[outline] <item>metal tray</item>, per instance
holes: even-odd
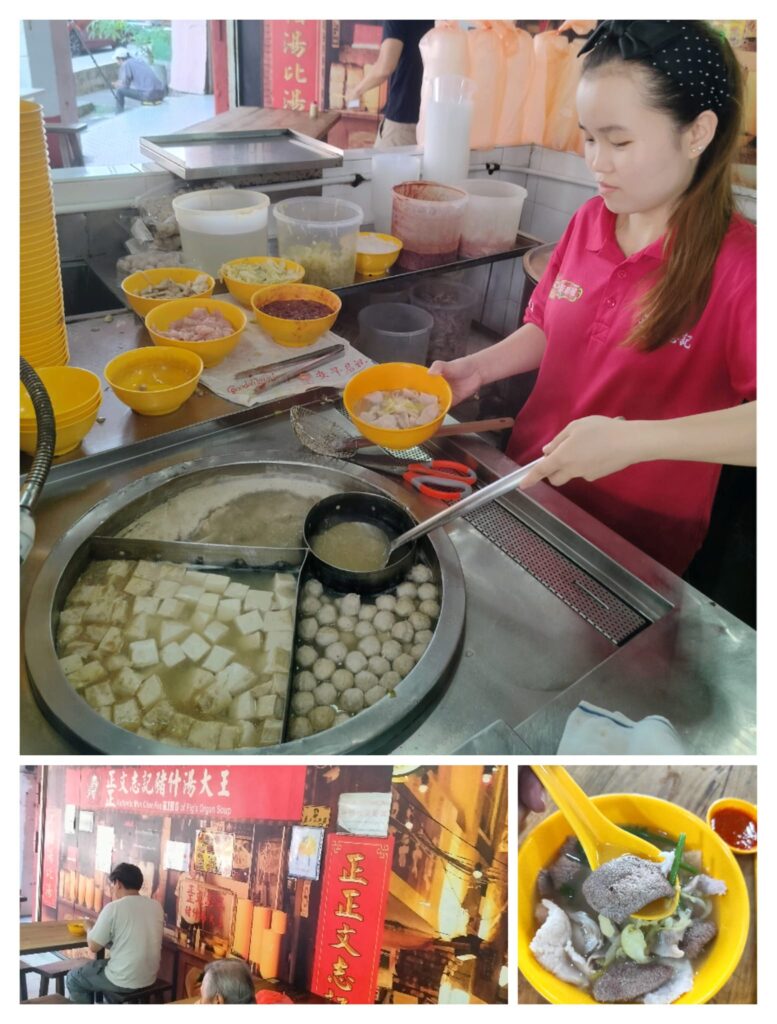
[[[139,138],[140,152],[184,180],[194,180],[222,176],[243,175],[259,171],[263,174],[284,170],[288,171],[311,170],[343,165],[343,152],[335,147],[290,129],[265,129],[267,130],[199,133],[183,133]]]

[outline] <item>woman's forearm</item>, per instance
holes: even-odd
[[[730,465],[751,466],[756,465],[756,402],[748,402],[732,408],[668,420],[630,421],[628,426],[633,430],[634,462],[670,459],[671,460],[711,462]]]
[[[500,342],[469,357],[480,374],[482,384],[486,384],[512,376],[534,370],[539,367],[547,342],[544,332],[534,324],[527,323]]]

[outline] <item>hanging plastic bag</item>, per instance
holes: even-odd
[[[503,103],[497,125],[495,145],[500,146],[510,146],[524,143],[523,125],[526,111],[526,105],[531,85],[534,60],[533,40],[529,33],[510,22],[499,22],[496,28],[501,40],[505,64],[505,73]]]
[[[441,21],[421,38],[419,45],[424,67],[421,90],[420,111],[416,134],[419,145],[423,145],[425,112],[431,95],[432,80],[437,77],[451,74],[469,78],[469,54],[467,42],[467,32],[454,21]]]
[[[470,143],[471,149],[489,149],[495,147],[497,130],[505,91],[505,60],[500,35],[496,30],[492,21],[477,22],[477,27],[467,33],[470,68],[469,77],[476,83]]]

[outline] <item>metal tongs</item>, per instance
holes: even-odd
[[[345,344],[338,343],[319,350],[312,355],[308,353],[286,359],[240,371],[235,374],[235,380],[246,379],[260,374],[273,376],[269,379],[259,382],[254,390],[254,394],[259,394],[279,384],[292,379],[303,373],[315,368],[336,358],[343,354],[345,350]],[[276,371],[280,371],[279,375],[275,375]]]

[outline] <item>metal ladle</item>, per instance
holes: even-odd
[[[396,551],[439,527],[446,525],[450,522],[515,489],[518,485],[544,457],[539,458],[512,472],[453,504],[440,512],[393,539],[388,543],[382,568],[388,565]]]

